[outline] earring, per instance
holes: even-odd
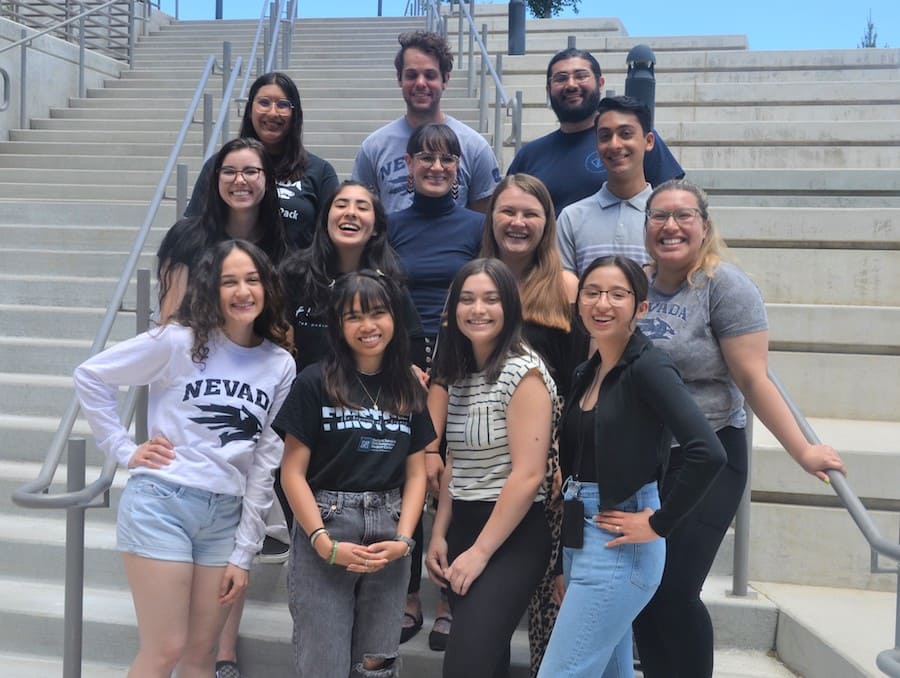
[[[454,180],[454,182],[451,186],[450,193],[454,201],[458,199],[460,186],[459,185],[458,180]]]
[[[407,175],[406,188],[407,193],[413,193],[415,188],[413,176],[412,174]]]

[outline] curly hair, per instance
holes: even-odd
[[[223,200],[219,190],[219,172],[227,155],[235,151],[250,149],[259,156],[265,179],[265,193],[260,203],[257,222],[261,227],[262,237],[257,244],[274,264],[278,265],[288,251],[287,235],[282,219],[271,160],[261,143],[257,139],[240,137],[226,142],[216,154],[212,171],[208,174],[203,211],[199,216],[182,218],[167,232],[157,252],[157,276],[159,283],[159,301],[165,298],[173,283],[171,276],[176,266],[185,265],[190,272],[203,254],[215,244],[230,239],[226,229],[231,208]]]
[[[544,230],[533,256],[533,262],[525,279],[520,287],[523,317],[525,321],[548,327],[557,328],[567,332],[571,329],[571,310],[562,276],[563,269],[557,243],[557,229],[553,203],[546,186],[536,177],[526,174],[507,175],[497,186],[491,198],[485,218],[481,256],[502,259],[500,248],[494,235],[493,224],[493,214],[500,195],[508,188],[515,187],[538,200],[545,214]]]
[[[412,372],[408,334],[401,325],[403,311],[402,292],[396,281],[373,270],[361,270],[344,276],[336,283],[328,310],[327,323],[332,350],[323,364],[324,389],[329,400],[335,404],[358,410],[363,406],[352,398],[358,379],[356,358],[343,333],[344,316],[357,299],[362,314],[379,307],[385,307],[393,319],[395,331],[383,354],[380,372],[383,376],[383,410],[396,414],[407,414],[425,408],[425,392]]]
[[[398,37],[400,48],[395,57],[394,63],[398,81],[402,80],[402,74],[404,63],[404,56],[407,49],[416,49],[435,59],[438,63],[442,81],[446,83],[453,68],[453,57],[446,39],[436,32],[415,31],[401,34]]]
[[[290,77],[280,72],[270,72],[259,76],[253,83],[250,88],[241,123],[240,136],[258,139],[258,134],[252,124],[252,107],[258,92],[265,85],[275,85],[280,87],[293,106],[290,126],[285,141],[283,152],[277,160],[274,170],[274,179],[284,182],[293,182],[302,178],[309,165],[309,154],[302,143],[303,112],[298,88]]]
[[[192,360],[198,364],[203,364],[208,357],[210,336],[224,327],[225,321],[221,306],[220,295],[221,276],[224,260],[236,249],[243,251],[250,257],[256,267],[264,293],[263,309],[253,322],[253,330],[256,335],[288,350],[292,350],[288,324],[285,319],[283,287],[273,265],[262,249],[245,240],[234,239],[218,243],[206,251],[192,273],[186,294],[177,314],[176,321],[193,330],[194,340],[191,352]]]

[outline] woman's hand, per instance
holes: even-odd
[[[220,587],[219,598],[219,605],[226,606],[233,604],[246,591],[249,581],[249,571],[232,564],[227,563]]]
[[[440,453],[428,451],[426,449],[425,457],[426,479],[426,486],[429,493],[434,497],[439,497],[440,494],[441,480],[445,465]]]
[[[352,555],[357,559],[349,564],[346,569],[350,572],[369,574],[379,571],[390,562],[403,558],[408,547],[404,542],[390,540],[374,543],[368,546],[354,546],[351,551]],[[362,558],[362,564],[358,560]]]
[[[847,471],[840,456],[830,445],[820,444],[816,445],[807,445],[795,458],[799,465],[809,473],[814,475],[824,482],[829,482],[826,470],[837,470],[847,476]]]
[[[566,590],[565,580],[563,575],[556,575],[553,584],[553,590],[551,596],[554,603],[559,607],[561,606]]]
[[[430,378],[429,374],[421,369],[417,365],[413,364],[411,367],[413,373],[417,380],[421,385],[426,392],[428,391]]]
[[[170,464],[175,457],[173,450],[174,446],[165,437],[158,435],[138,446],[128,463],[128,468],[131,469],[140,466],[152,469],[159,469]]]
[[[474,546],[459,555],[445,571],[446,578],[452,590],[460,596],[466,595],[471,586],[484,570],[490,558]]]
[[[655,512],[649,507],[638,513],[626,512],[613,510],[603,511],[593,516],[595,523],[601,528],[615,535],[614,539],[606,543],[606,548],[612,548],[627,543],[645,543],[653,541],[661,537],[650,527],[649,518]]]
[[[447,544],[444,538],[432,534],[425,562],[426,568],[431,579],[435,584],[441,588],[447,588],[448,583],[445,573],[448,569],[447,554]]]

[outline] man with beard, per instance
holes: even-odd
[[[596,193],[608,176],[598,154],[594,123],[604,82],[599,63],[590,52],[570,47],[555,54],[548,65],[546,87],[551,106],[560,123],[559,129],[527,144],[517,153],[508,170],[508,174],[525,173],[538,177],[545,183],[551,195],[557,216],[568,205]],[[645,154],[644,171],[646,179],[653,187],[669,179],[684,177],[684,171],[654,129],[655,145]]]
[[[399,35],[400,48],[394,62],[399,86],[406,104],[406,114],[372,133],[361,143],[350,178],[376,188],[388,214],[405,209],[412,204],[412,188],[410,170],[405,160],[407,143],[413,132],[428,123],[443,123],[450,127],[458,137],[462,150],[453,195],[457,204],[482,212],[486,211],[490,197],[501,177],[498,164],[490,147],[481,134],[440,110],[441,97],[449,81],[454,61],[446,40],[435,33],[419,31]]]

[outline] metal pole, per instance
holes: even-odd
[[[86,93],[85,88],[85,79],[84,75],[85,65],[85,27],[84,29],[85,19],[83,15],[79,20],[79,48],[78,95],[80,98],[84,98]]]
[[[513,134],[515,153],[517,154],[521,148],[522,142],[522,129],[523,107],[523,92],[520,90],[516,90],[515,97],[516,105],[514,110],[513,125]]]
[[[748,450],[747,457],[747,480],[735,518],[733,562],[733,578],[731,596],[748,597],[749,561],[750,543],[749,545],[751,498],[751,478],[753,447],[752,427],[753,423],[753,413],[748,404],[745,408],[747,418],[745,432]]]
[[[150,292],[151,286],[149,269],[139,269],[137,273],[136,318],[136,333],[140,334],[149,330],[150,318]],[[149,389],[147,385],[136,387],[136,398],[134,423],[135,431],[135,440],[143,442],[149,439],[147,418],[148,412],[148,397]]]
[[[626,58],[627,66],[627,74],[625,82],[625,94],[641,101],[649,108],[651,116],[651,127],[655,116],[655,79],[654,70],[656,59],[654,52],[648,45],[641,44],[634,47],[630,50]]]
[[[570,34],[567,38],[567,48],[572,49],[576,47],[576,36]]]
[[[136,42],[135,13],[134,0],[129,0],[128,21],[129,21],[128,34],[128,60],[129,66],[134,67],[134,55]]]
[[[458,43],[457,56],[459,61],[458,65],[458,69],[461,69],[463,65],[462,61],[463,57],[463,43],[464,21],[464,13],[462,7],[462,0],[459,7],[458,22]]]
[[[219,20],[223,19],[223,0],[216,0],[215,11],[215,20]]]
[[[186,164],[181,163],[176,166],[176,214],[179,217],[184,214],[187,204],[187,190],[188,168]]]
[[[478,131],[483,134],[487,129],[487,116],[488,102],[487,85],[488,63],[482,56],[480,66],[479,106],[479,124]],[[486,45],[488,27],[487,24],[482,24],[482,40]]]
[[[21,46],[20,71],[20,98],[19,127],[23,130],[26,126],[26,120],[27,114],[26,101],[25,84],[27,80],[27,44],[23,43]],[[27,37],[27,33],[26,29],[22,29],[20,35],[23,40]]]
[[[377,5],[377,16],[380,17],[382,16],[382,0],[378,0]]]
[[[222,91],[224,97],[227,89],[227,85],[231,75],[232,67],[232,46],[230,41],[223,41],[223,48]],[[229,139],[229,122],[228,118],[229,114],[229,107],[225,107],[223,113],[224,118],[221,130],[221,136],[220,143],[223,144]]]
[[[474,93],[474,56],[475,32],[467,21],[468,37],[468,52],[467,75],[467,96],[472,97]]]
[[[81,678],[83,639],[84,538],[85,516],[85,507],[69,507],[66,512],[65,585],[64,616],[63,678]],[[86,443],[84,439],[70,439],[68,445],[67,474],[67,492],[77,492],[85,487]]]
[[[494,144],[494,152],[498,162],[502,169],[503,163],[502,159],[503,137],[502,104],[500,88],[497,86],[495,95]],[[496,59],[496,72],[498,80],[502,82],[502,77],[503,73],[502,62],[503,54],[497,54]]]
[[[213,104],[212,95],[208,93],[203,93],[203,116],[202,120],[203,138],[203,147],[205,150],[208,146],[212,128]],[[204,156],[203,161],[207,160]]]

